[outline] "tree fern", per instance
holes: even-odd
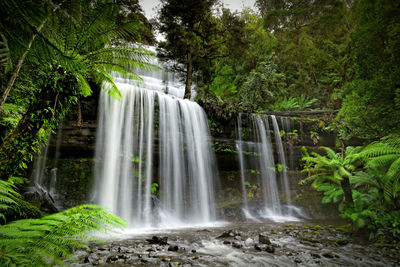
[[[87,245],[80,240],[89,240],[94,239],[90,234],[96,231],[107,231],[114,228],[121,228],[126,226],[126,222],[121,219],[106,212],[103,208],[93,205],[83,205],[65,211],[38,219],[28,219],[16,221],[0,227],[0,266],[46,266],[56,264],[63,265],[62,260],[71,256],[72,249],[83,248],[87,248]]]
[[[312,181],[312,186],[319,191],[324,191],[326,196],[324,201],[331,198],[326,195],[335,192],[330,188],[328,189],[326,185],[328,183],[344,192],[345,199],[349,204],[353,204],[352,192],[350,180],[355,170],[361,163],[359,152],[361,148],[347,147],[345,151],[341,153],[337,153],[333,150],[327,147],[321,147],[326,152],[326,156],[320,155],[314,152],[310,155],[304,148],[303,151],[304,155],[302,159],[305,163],[305,169],[302,171],[308,173],[308,177],[300,181],[300,184],[304,184]]]
[[[112,45],[122,40],[135,35],[140,26],[138,21],[129,21],[125,23],[118,23],[118,16],[121,7],[116,3],[108,1],[63,1],[57,4],[47,0],[42,3],[32,3],[32,1],[19,1],[12,0],[0,4],[0,8],[4,10],[14,10],[18,18],[13,23],[4,25],[0,23],[0,29],[8,32],[7,36],[12,40],[16,47],[22,47],[25,55],[42,64],[50,64],[59,67],[75,76],[81,90],[81,95],[88,96],[91,92],[88,80],[92,79],[107,84],[106,88],[112,96],[119,98],[120,94],[109,73],[116,72],[130,79],[140,79],[134,69],[154,69],[158,67],[147,62],[153,53],[132,46],[128,47]],[[24,38],[20,38],[21,32],[14,32],[17,28],[22,30]],[[11,88],[3,94],[4,102]],[[4,16],[10,16],[6,12]]]

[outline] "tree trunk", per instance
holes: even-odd
[[[343,178],[341,182],[341,186],[343,190],[345,198],[346,203],[350,205],[350,206],[354,206],[354,202],[352,196],[352,191],[349,179],[348,177],[343,177]]]
[[[77,106],[77,126],[80,127],[82,126],[82,118],[81,103],[79,98],[78,97]]]
[[[191,92],[192,74],[193,70],[192,61],[192,49],[190,48],[188,53],[187,56],[187,68],[186,72],[187,74],[186,81],[184,98],[186,99],[190,99],[191,97]]]
[[[24,53],[23,53],[16,66],[11,77],[3,94],[0,101],[0,110],[1,110],[11,89],[12,88],[21,68],[24,61],[26,57],[29,52],[32,45],[37,35],[38,34],[34,33],[31,38]],[[45,24],[48,18],[46,18],[39,26],[37,29],[37,33],[38,31],[39,33]]]

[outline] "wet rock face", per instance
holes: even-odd
[[[41,188],[37,188],[35,187],[24,193],[24,199],[29,202],[36,206],[38,206],[39,209],[46,214],[50,214],[58,212],[58,210],[56,206],[55,207],[55,202],[51,195],[46,191]]]
[[[266,236],[265,235],[259,234],[259,239],[258,237],[259,243],[263,244],[270,245],[271,243],[270,239]]]
[[[270,224],[266,223],[258,224],[239,224],[231,225],[221,228],[210,228],[205,231],[193,229],[176,230],[163,235],[135,236],[128,237],[124,240],[112,241],[105,243],[90,243],[88,251],[76,251],[75,256],[77,263],[73,266],[111,266],[115,265],[124,266],[218,266],[291,266],[295,265],[308,266],[396,266],[400,264],[397,252],[400,248],[400,244],[396,246],[376,248],[376,246],[353,238],[339,228],[302,223],[290,224]]]

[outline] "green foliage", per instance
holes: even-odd
[[[247,195],[249,199],[259,198],[259,186],[257,183],[253,184],[247,181],[245,181],[245,185],[248,189],[248,191]]]
[[[299,106],[295,98],[293,97],[288,97],[290,98],[285,97],[284,98],[276,100],[274,103],[269,106],[269,109],[275,111],[281,111],[298,110],[299,108]]]
[[[382,0],[374,1],[363,0],[355,2],[352,8],[354,29],[349,47],[349,56],[354,62],[350,72],[351,80],[344,84],[342,93],[343,99],[343,105],[339,114],[337,124],[342,136],[348,138],[354,136],[365,138],[380,138],[389,134],[400,132],[400,108],[398,104],[398,92],[400,77],[400,62],[398,56],[400,52],[400,7],[396,0]]]
[[[24,111],[25,111],[23,107],[17,105],[6,103],[0,111],[0,133],[3,133],[3,136],[0,135],[0,138],[5,136],[8,132],[16,127],[20,118],[21,118]]]
[[[156,182],[152,183],[151,188],[151,194],[155,195],[158,191],[159,190],[159,186],[158,183],[154,183]]]
[[[11,58],[19,59],[23,54],[27,56],[14,87],[18,89],[11,99],[16,105],[20,104],[19,97],[26,100],[21,102],[27,109],[19,124],[15,125],[16,120],[10,120],[10,116],[5,116],[0,124],[7,124],[7,129],[16,126],[0,146],[0,179],[6,179],[11,175],[25,174],[26,167],[38,150],[43,141],[41,132],[50,133],[54,130],[69,108],[71,104],[75,103],[80,95],[87,96],[91,94],[93,89],[102,86],[112,96],[119,99],[121,95],[113,80],[111,74],[116,74],[126,78],[140,80],[142,79],[134,72],[138,69],[152,70],[159,68],[149,62],[154,54],[135,45],[123,45],[126,38],[130,40],[139,34],[138,25],[139,21],[125,18],[123,7],[136,8],[123,1],[112,2],[106,1],[71,1],[56,3],[51,1],[39,2],[10,0],[0,2],[0,14],[4,19],[0,25],[0,31],[4,34],[8,41]],[[0,76],[0,85],[8,83],[8,77]]]
[[[217,98],[220,102],[222,102],[224,98],[229,97],[237,93],[237,87],[234,83],[235,75],[234,71],[231,66],[227,65],[223,65],[222,67],[216,70],[216,76],[212,82],[209,86],[209,91],[213,93]]]
[[[6,181],[0,180],[0,225],[8,221],[17,219],[26,218],[36,218],[41,217],[41,212],[34,206],[27,202],[23,200],[22,196],[16,191],[17,185],[20,185],[21,179],[26,180],[23,178],[19,178],[13,177],[12,180]]]
[[[215,49],[215,44],[218,39],[213,33],[216,31],[216,26],[212,18],[211,9],[217,0],[161,0],[161,5],[159,11],[157,25],[159,31],[165,34],[165,41],[159,42],[157,52],[160,59],[169,63],[172,69],[179,72],[184,78],[186,84],[184,98],[191,98],[191,86],[193,73],[198,69],[198,66],[204,64],[209,65],[203,61],[208,59],[208,55],[213,53]]]
[[[283,111],[302,110],[306,110],[312,107],[313,104],[319,100],[315,98],[309,98],[305,95],[303,94],[298,97],[284,97],[281,99],[276,100],[273,104],[269,105],[269,109],[275,111]]]
[[[400,136],[394,136],[379,142],[374,142],[367,146],[361,153],[361,155],[367,157],[368,161],[366,162],[365,167],[372,170],[380,171],[379,181],[380,189],[383,190],[385,200],[390,204],[400,207],[397,203],[400,201]]]
[[[386,78],[381,77],[378,77],[367,80],[362,80],[358,79],[345,84],[343,88],[346,95],[341,109],[338,115],[338,129],[343,139],[349,139],[345,137],[357,136],[364,138],[373,138],[382,137],[391,133],[395,133],[400,131],[399,125],[400,109],[395,106],[395,93],[391,85]]]
[[[304,184],[308,182],[313,181],[312,185],[315,189],[327,181],[334,184],[339,184],[345,178],[350,178],[357,167],[361,165],[361,156],[357,153],[362,149],[348,146],[344,152],[338,153],[327,147],[321,147],[323,148],[327,156],[322,156],[315,152],[312,152],[310,156],[304,147],[303,148],[304,155],[301,159],[306,163],[303,172],[308,172],[309,176],[301,181],[300,184]]]
[[[280,89],[286,86],[285,81],[285,75],[277,72],[277,67],[274,61],[275,56],[272,55],[267,57],[264,61],[259,62],[256,68],[252,70],[242,85],[239,90],[239,98],[245,110],[253,112],[259,110],[265,110],[267,104],[271,102],[273,95],[279,93]]]
[[[16,192],[14,187],[9,183],[5,181],[0,180],[0,218],[4,223],[6,220],[6,218],[4,214],[5,213],[9,210],[12,209],[12,205],[16,205],[17,204],[16,199],[21,197],[20,196],[17,192]]]
[[[87,248],[86,244],[79,240],[91,240],[95,239],[89,235],[95,231],[110,231],[110,227],[119,228],[126,226],[126,222],[121,219],[106,212],[103,208],[92,205],[83,205],[58,213],[43,217],[39,219],[31,219],[19,220],[0,227],[0,264],[3,266],[35,266],[64,265],[63,259],[71,257],[72,249],[83,248]]]

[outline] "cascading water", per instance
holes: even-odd
[[[41,153],[36,156],[34,162],[33,170],[31,176],[33,182],[35,187],[44,187],[47,157],[49,147],[50,139],[50,135],[47,139],[47,145],[43,147],[40,149]]]
[[[285,195],[287,205],[291,205],[290,187],[289,182],[287,175],[287,167],[285,155],[281,137],[279,128],[275,115],[271,115],[271,118],[273,125],[275,137],[275,141],[278,152],[280,167],[281,180],[283,183],[283,187]]]
[[[286,147],[286,153],[288,165],[287,164],[288,169],[293,170],[295,169],[294,158],[293,141],[294,137],[295,139],[297,134],[294,128],[294,121],[292,118],[288,117],[279,117],[281,124],[283,132],[284,130],[285,136],[285,141],[286,141],[288,145]]]
[[[164,94],[164,88],[169,88],[169,92],[180,93],[179,88],[163,83],[158,72],[151,76],[144,77],[145,83],[140,84],[116,77],[115,81],[123,97],[120,101],[110,97],[105,91],[101,93],[99,105],[99,120],[96,143],[96,159],[94,196],[97,203],[108,208],[114,213],[128,220],[132,227],[178,227],[184,225],[205,224],[215,220],[214,207],[214,176],[216,172],[214,165],[215,160],[209,144],[209,132],[206,115],[197,103]]]
[[[239,161],[241,173],[242,189],[246,199],[247,198],[246,185],[249,189],[253,198],[261,199],[261,203],[258,203],[256,209],[250,208],[247,199],[244,200],[244,213],[247,218],[254,221],[257,217],[266,218],[276,221],[284,221],[297,220],[297,218],[293,217],[292,212],[297,209],[291,205],[290,188],[289,180],[287,176],[285,155],[278,124],[275,116],[267,116],[250,114],[248,118],[249,129],[248,130],[246,141],[243,141],[242,115],[239,115],[238,122],[238,139],[237,144]],[[274,135],[275,146],[279,160],[275,162],[270,132],[269,119],[271,119]],[[252,176],[246,173],[250,170],[256,178],[253,185],[248,181],[246,176]],[[285,205],[281,205],[280,191],[284,194]],[[254,194],[251,190],[261,192],[261,194]],[[244,152],[251,155],[245,158]],[[277,178],[277,173],[279,173],[279,181]]]

